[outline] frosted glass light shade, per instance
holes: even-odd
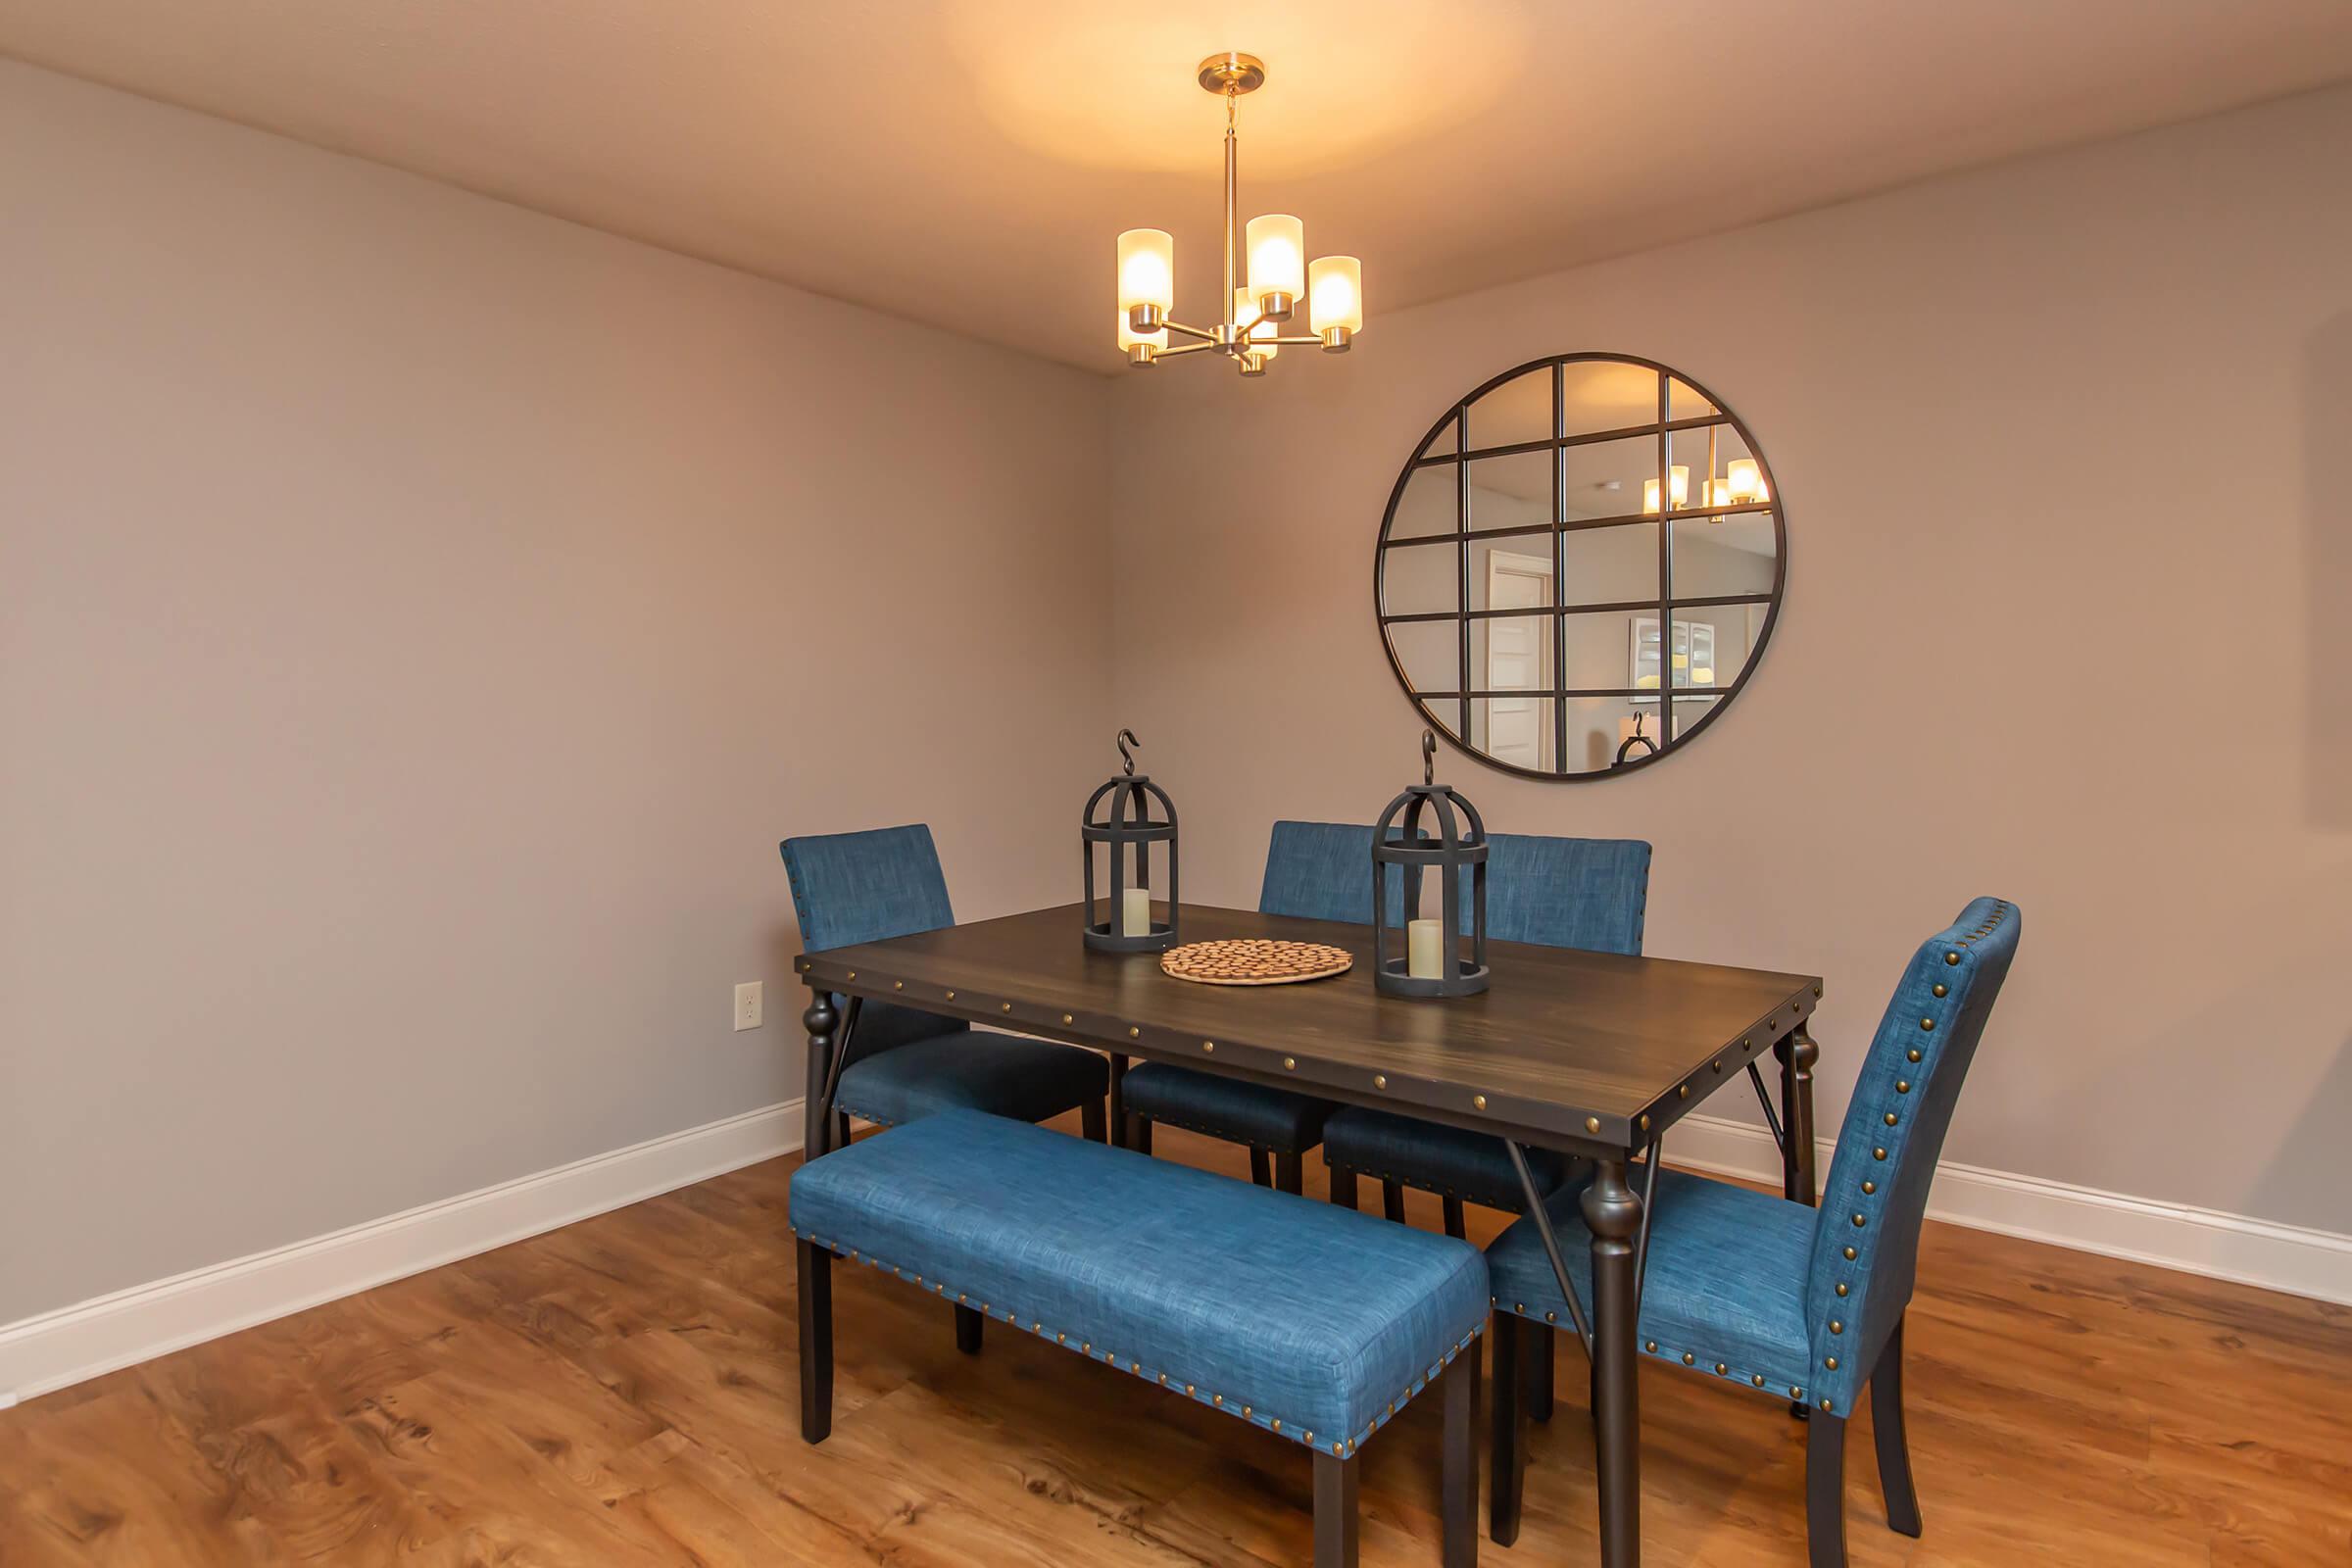
[[[1250,351],[1269,361],[1277,357],[1280,348],[1271,340],[1280,336],[1280,323],[1264,319],[1249,332]],[[1236,290],[1234,301],[1235,321],[1237,330],[1248,325],[1259,313],[1250,289],[1245,287]]]
[[[1732,497],[1742,502],[1764,499],[1765,487],[1759,465],[1754,459],[1732,459],[1727,466],[1727,484]]]
[[[1302,221],[1292,215],[1263,215],[1249,221],[1246,230],[1246,252],[1248,259],[1248,289],[1253,299],[1261,299],[1276,291],[1296,298],[1305,292],[1305,256]]]
[[[1164,328],[1152,333],[1138,333],[1133,330],[1126,312],[1122,310],[1118,313],[1117,325],[1117,345],[1122,352],[1138,345],[1149,346],[1155,349],[1164,349],[1168,346],[1169,332]]]
[[[1329,256],[1314,260],[1310,265],[1308,292],[1311,327],[1317,334],[1340,328],[1354,332],[1362,329],[1363,312],[1359,259],[1349,256]]]
[[[1117,240],[1117,273],[1118,307],[1123,318],[1135,305],[1152,305],[1166,313],[1173,310],[1173,238],[1168,232],[1155,229],[1133,229],[1120,233]]]
[[[1679,511],[1688,505],[1690,470],[1689,466],[1677,465],[1670,468],[1671,507]],[[1659,484],[1655,477],[1644,481],[1644,514],[1654,514],[1659,512]]]

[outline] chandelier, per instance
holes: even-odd
[[[1203,328],[1173,319],[1174,268],[1172,235],[1156,228],[1122,231],[1117,240],[1118,344],[1136,368],[1152,365],[1165,358],[1213,350],[1234,360],[1242,376],[1260,376],[1284,345],[1314,345],[1329,353],[1345,353],[1362,324],[1360,261],[1350,256],[1322,257],[1306,263],[1302,221],[1295,216],[1275,214],[1250,219],[1237,248],[1237,99],[1265,83],[1264,63],[1247,54],[1227,52],[1202,61],[1197,74],[1201,88],[1225,97],[1224,174],[1225,238],[1219,324]],[[1312,331],[1307,334],[1283,334],[1281,324],[1294,320],[1301,294],[1306,297]],[[1170,347],[1171,332],[1192,340]]]

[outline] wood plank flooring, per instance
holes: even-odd
[[[1198,1565],[1299,1563],[1310,1554],[1309,1467],[1297,1447],[994,1325],[980,1359],[958,1356],[941,1304],[858,1267],[835,1270],[839,1387],[833,1438],[814,1449],[799,1441],[787,1157],[0,1411],[0,1565],[61,1564],[712,1565]],[[1910,1324],[1912,1440],[1928,1532],[1916,1543],[1885,1530],[1866,1433],[1854,1434],[1847,1491],[1849,1543],[1857,1564],[2352,1564],[2352,1310],[1931,1224]],[[1643,1366],[1645,1563],[1671,1568],[1803,1564],[1802,1431],[1778,1405],[1665,1367]],[[1594,1505],[1581,1356],[1562,1345],[1558,1414],[1534,1432],[1524,1534],[1507,1552],[1481,1542],[1490,1565],[1594,1561]],[[1418,1401],[1363,1453],[1363,1561],[1370,1568],[1438,1562],[1438,1401]],[[1239,1152],[1162,1128],[1161,1153],[1241,1174]],[[1490,1237],[1505,1217],[1473,1210],[1474,1240]],[[1437,1204],[1413,1199],[1414,1222],[1435,1228]]]

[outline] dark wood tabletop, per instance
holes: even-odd
[[[1818,977],[1512,943],[1489,944],[1490,990],[1471,999],[1422,1000],[1384,996],[1373,987],[1370,928],[1187,904],[1182,907],[1181,940],[1266,937],[1331,944],[1354,955],[1355,967],[1336,978],[1291,985],[1220,988],[1165,976],[1155,955],[1097,954],[1081,942],[1082,906],[1073,905],[802,956],[797,967],[810,985],[1145,1058],[1174,1060],[1355,1103],[1376,1105],[1592,1155],[1640,1149],[1804,1022],[1822,992]]]

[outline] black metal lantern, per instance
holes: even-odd
[[[1178,849],[1176,813],[1168,795],[1146,775],[1137,775],[1130,747],[1141,744],[1131,730],[1122,729],[1116,737],[1124,770],[1094,791],[1086,806],[1082,830],[1085,866],[1086,923],[1083,937],[1089,949],[1125,953],[1164,951],[1176,943],[1178,898]],[[1151,907],[1151,854],[1152,844],[1164,844],[1167,921],[1153,919]],[[1108,846],[1108,897],[1098,908],[1095,845]]]
[[[1422,745],[1426,779],[1390,802],[1376,827],[1372,846],[1375,985],[1382,993],[1414,997],[1461,997],[1485,992],[1489,979],[1487,957],[1488,836],[1477,808],[1454,788],[1434,783],[1435,735],[1425,729]],[[1442,906],[1436,924],[1440,940],[1434,956],[1423,954],[1425,973],[1415,974],[1412,923],[1420,907],[1423,876],[1434,869],[1441,875]],[[1392,870],[1402,878],[1403,946],[1394,956],[1387,903]],[[1469,955],[1462,954],[1462,879],[1469,878],[1471,929]]]

